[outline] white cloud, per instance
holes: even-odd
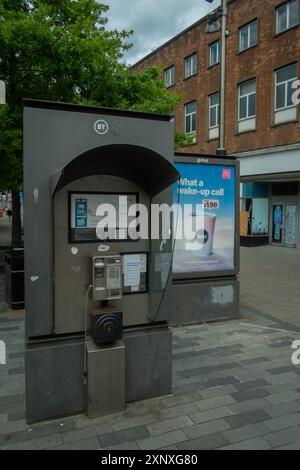
[[[220,1],[216,0],[211,4],[204,0],[103,0],[103,3],[109,5],[110,9],[107,15],[109,20],[108,25],[109,29],[117,29],[134,30],[134,34],[132,38],[133,46],[126,55],[126,60],[132,64],[198,20],[219,5]]]

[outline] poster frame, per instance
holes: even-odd
[[[221,270],[197,272],[185,273],[173,273],[173,280],[176,281],[197,280],[216,278],[220,278],[236,276],[239,272],[240,264],[240,235],[239,231],[240,223],[240,209],[239,205],[240,197],[240,165],[238,160],[233,156],[220,157],[216,155],[196,154],[195,155],[182,153],[175,153],[174,164],[180,163],[201,165],[230,166],[235,166],[235,226],[234,249],[234,269],[230,270]]]

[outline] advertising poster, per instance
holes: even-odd
[[[178,202],[183,214],[185,205],[193,205],[193,210],[186,213],[183,219],[183,225],[188,223],[188,217],[193,217],[193,238],[185,238],[186,232],[181,239],[176,239],[173,260],[173,274],[189,274],[230,271],[234,270],[235,240],[236,181],[235,166],[223,165],[183,163],[176,163],[176,167],[181,176],[180,185],[174,187],[174,202]],[[201,210],[195,210],[200,204]]]

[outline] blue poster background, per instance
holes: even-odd
[[[204,228],[197,238],[203,243],[196,246],[197,240],[192,244],[184,240],[176,240],[173,261],[173,273],[203,273],[211,271],[219,271],[234,270],[235,226],[235,200],[236,182],[235,167],[228,165],[197,164],[189,163],[176,163],[175,165],[181,176],[180,185],[174,185],[173,198],[174,203],[178,202],[183,209],[185,204],[205,204],[204,211]]]

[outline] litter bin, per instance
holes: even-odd
[[[5,285],[6,299],[10,306],[13,310],[22,309],[25,307],[24,282],[24,248],[14,249],[9,252],[5,254]]]

